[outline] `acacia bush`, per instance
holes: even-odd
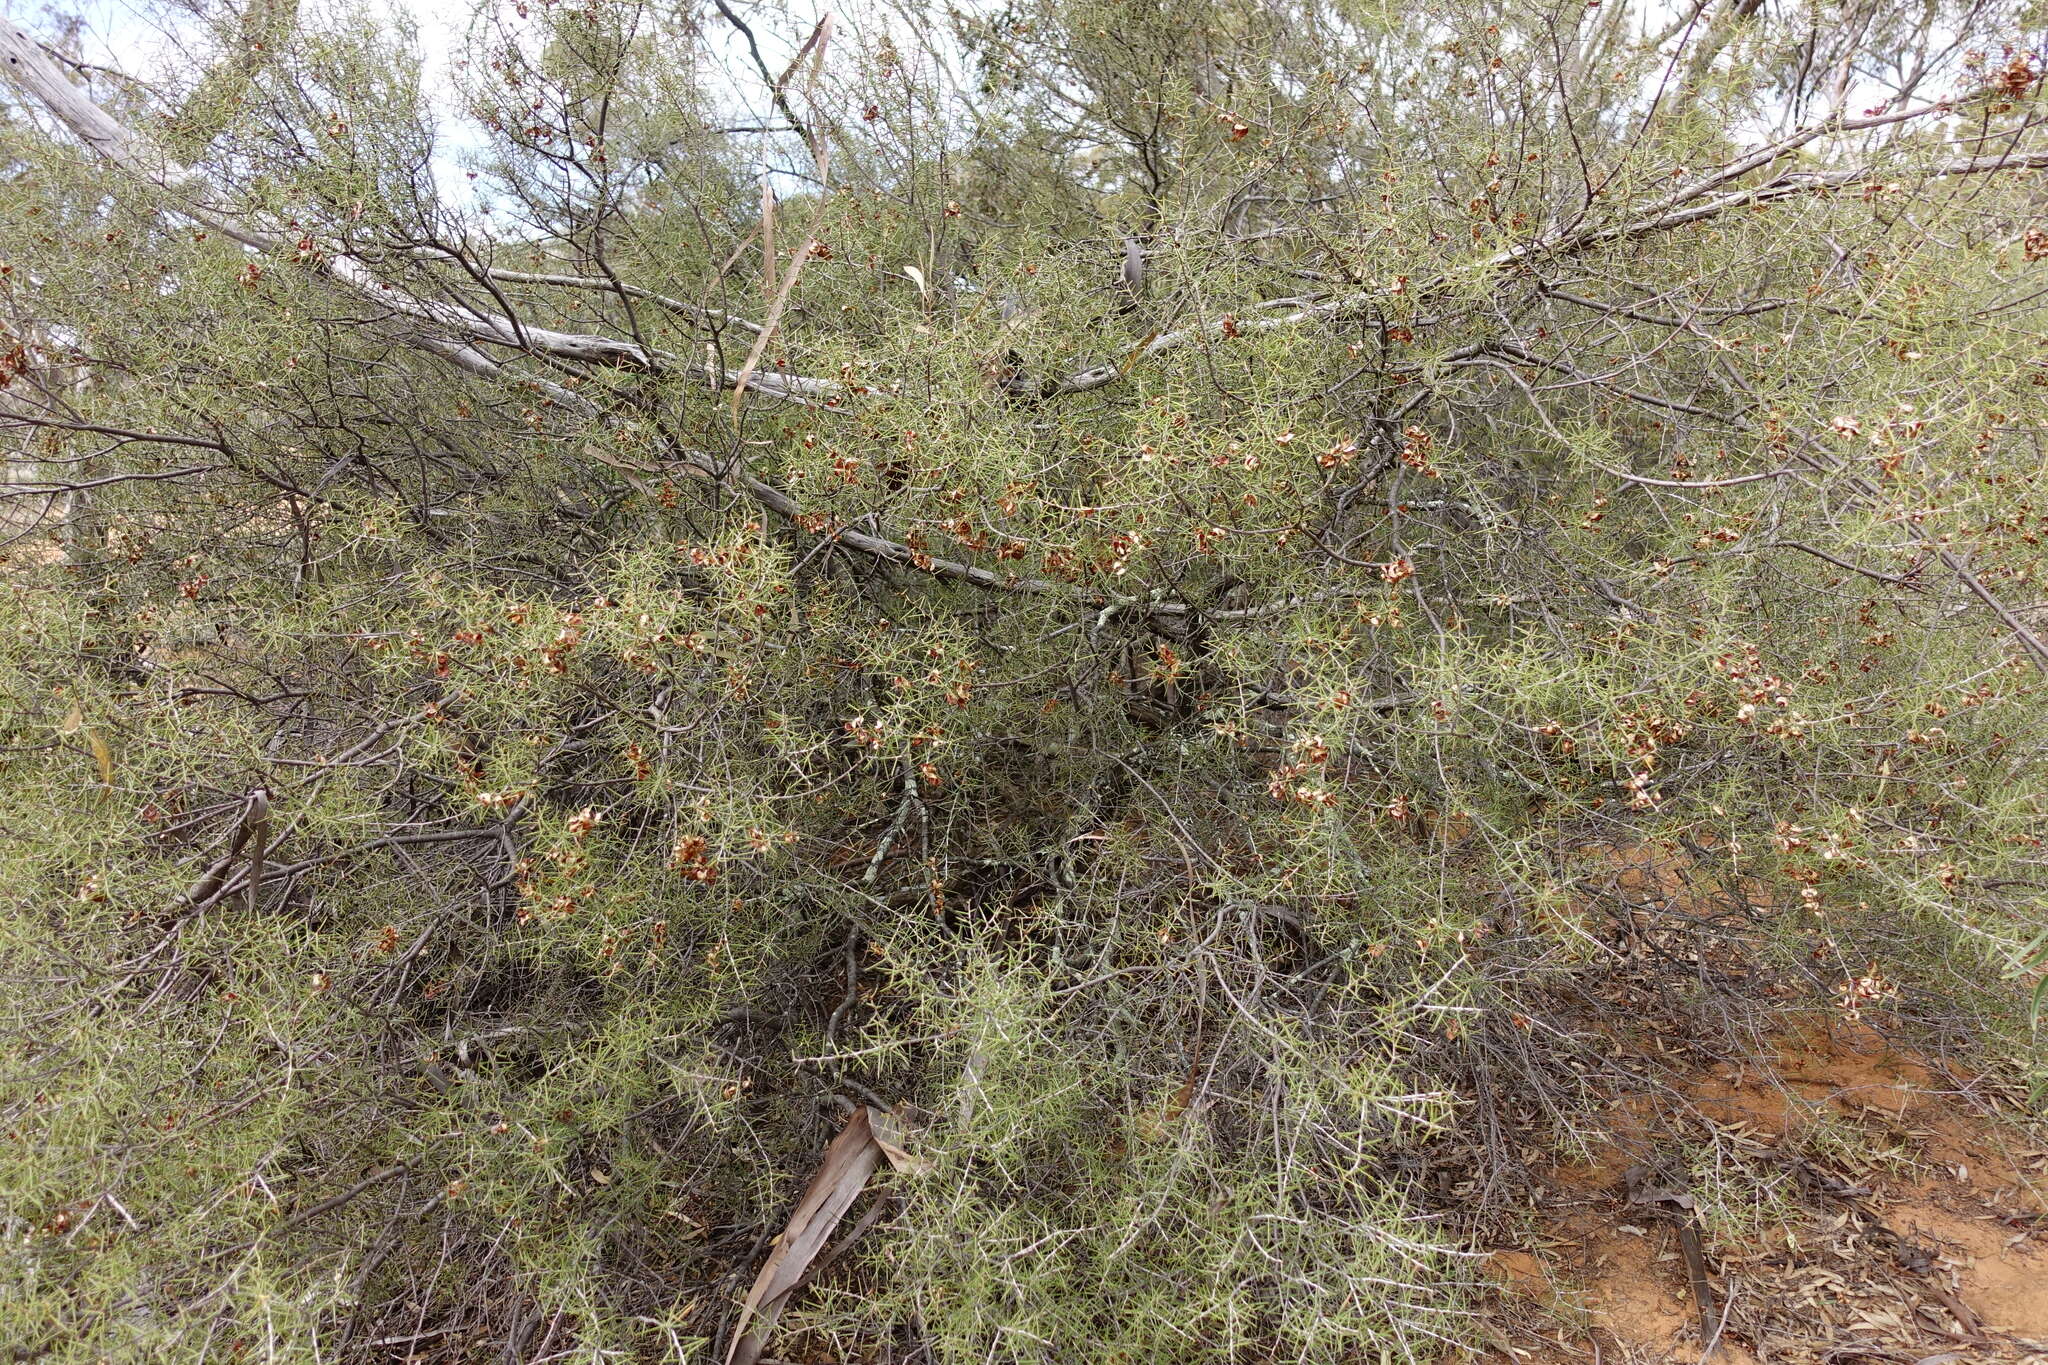
[[[1422,1360],[1470,1337],[1473,1229],[1514,1213],[1534,1146],[1580,1133],[1615,1089],[1646,1084],[1630,1042],[1737,1046],[1814,1007],[1945,1040],[2016,1083],[2037,1079],[2028,1000],[2042,934],[2044,219],[2036,15],[2017,5],[1469,0],[1427,9],[1343,1],[1019,0],[1005,7],[859,6],[822,24],[769,7],[591,0],[478,10],[448,96],[382,9],[257,0],[180,19],[191,74],[136,80],[81,61],[61,31],[6,30],[0,427],[10,463],[0,684],[3,1336],[22,1359],[724,1359],[760,1259],[849,1112],[894,1110],[912,1159],[874,1178],[848,1251],[780,1316],[776,1354],[827,1360]],[[1719,909],[1612,904],[1585,881],[1611,848],[1681,850]],[[1446,1143],[1480,1153],[1446,1181]]]

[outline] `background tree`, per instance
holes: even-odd
[[[412,37],[375,11],[253,3],[187,25],[199,75],[135,82],[8,25],[0,56],[20,103],[5,123],[5,430],[25,475],[7,488],[4,1004],[8,1335],[42,1358],[692,1358],[763,1340],[745,1291],[830,1141],[892,1110],[903,1169],[873,1177],[846,1272],[791,1298],[774,1331],[834,1359],[1424,1359],[1468,1333],[1463,1247],[1522,1200],[1535,1147],[1570,1140],[1605,1098],[1659,1084],[1652,1035],[1736,1055],[1803,1011],[1851,1009],[2021,1080],[2039,1076],[2019,976],[2040,944],[2042,353],[2038,38],[2021,6],[1469,1],[1446,7],[1073,0],[958,11],[874,6],[815,24],[772,9],[598,0],[479,10],[456,73],[464,129],[442,127]],[[1717,913],[1584,894],[1600,847],[1680,849]],[[48,552],[53,507],[90,506],[94,534]]]

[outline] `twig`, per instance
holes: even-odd
[[[903,761],[903,793],[891,825],[882,838],[870,860],[862,880],[863,887],[872,887],[877,879],[881,866],[905,827],[912,811],[921,807],[920,794],[914,765],[907,756]]]
[[[742,37],[746,44],[757,70],[769,90],[774,104],[796,132],[809,142],[812,136],[807,126],[794,111],[786,97],[785,82],[776,80],[768,68],[751,27],[735,13],[725,0],[714,0],[715,7]]]

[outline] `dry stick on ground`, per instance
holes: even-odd
[[[740,1309],[724,1365],[755,1365],[763,1352],[774,1321],[835,1228],[863,1189],[884,1154],[870,1126],[868,1109],[861,1106],[827,1148],[817,1170]]]

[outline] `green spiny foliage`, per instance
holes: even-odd
[[[38,1359],[699,1359],[724,1349],[758,1259],[851,1106],[899,1107],[919,1161],[876,1180],[883,1220],[781,1316],[776,1349],[834,1359],[1421,1360],[1467,1337],[1470,1237],[1514,1207],[1529,1122],[1569,1139],[1645,1032],[1739,1039],[1814,1006],[1983,1036],[1986,1065],[2034,1074],[2023,979],[2039,951],[2043,646],[2038,61],[2018,10],[1976,5],[1894,33],[1884,6],[1722,6],[1664,33],[1658,6],[1088,3],[844,16],[833,30],[667,4],[481,10],[457,85],[471,140],[441,146],[411,40],[364,13],[259,6],[222,18],[219,61],[187,91],[81,78],[136,139],[124,164],[81,146],[62,93],[3,125],[9,553],[0,639],[0,1012],[4,1336]],[[1587,873],[1614,849],[1685,850],[1723,912],[1681,915],[1599,893]],[[1474,1133],[1488,1165],[1462,1186],[1433,1179],[1431,1155]]]

